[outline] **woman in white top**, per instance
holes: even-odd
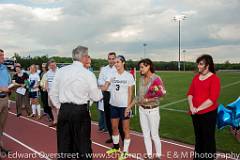
[[[132,99],[133,87],[135,85],[135,81],[133,77],[129,72],[125,71],[125,65],[126,61],[124,57],[120,55],[118,56],[117,56],[115,61],[116,61],[115,65],[117,72],[109,77],[105,84],[102,88],[102,90],[107,90],[109,86],[110,91],[111,119],[113,133],[112,135],[113,143],[114,147],[106,152],[109,154],[114,153],[115,153],[120,151],[119,142],[119,133],[118,128],[119,120],[121,120],[123,124],[124,135],[125,135],[123,152],[118,160],[122,160],[127,158],[128,150],[130,143],[130,110],[127,109],[128,105],[132,103]]]
[[[37,116],[37,119],[40,119],[41,115],[41,111],[39,101],[38,102],[39,94],[39,89],[40,77],[38,73],[37,74],[37,69],[36,64],[35,66],[34,64],[30,66],[29,84],[29,96],[31,101],[32,109],[32,113],[31,117],[33,117]]]

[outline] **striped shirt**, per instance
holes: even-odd
[[[46,77],[48,85],[48,88],[49,92],[52,87],[52,84],[54,80],[56,72],[58,71],[56,70],[54,71],[50,69],[47,73]]]

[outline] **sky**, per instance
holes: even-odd
[[[72,50],[79,45],[85,46],[89,48],[89,54],[94,58],[107,58],[107,53],[113,51],[126,57],[126,59],[139,60],[145,56],[153,60],[164,61],[178,61],[178,32],[179,34],[178,22],[174,21],[173,17],[177,15],[183,15],[187,18],[181,21],[180,29],[181,37],[181,60],[194,61],[199,56],[203,54],[211,54],[215,62],[222,63],[226,61],[233,63],[240,63],[240,0],[122,0],[118,1],[110,0],[0,0],[0,48],[4,50],[9,58],[16,52],[23,56],[39,56],[43,55],[54,56],[62,56],[71,57]],[[145,48],[143,44],[146,44]]]

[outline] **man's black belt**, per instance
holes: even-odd
[[[67,103],[62,103],[61,106],[67,106],[72,107],[85,108],[89,110],[89,105],[87,104],[81,104]]]

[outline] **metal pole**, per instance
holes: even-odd
[[[137,86],[136,82],[137,78],[136,73],[136,69],[134,66],[134,76],[135,84],[134,93],[135,97],[134,95],[135,99],[137,95]],[[135,103],[134,108],[134,115],[137,115],[137,106]]]
[[[146,52],[146,48],[147,44],[145,43],[143,43],[144,51],[144,58],[147,58],[145,56]]]
[[[184,67],[184,71],[186,71],[185,65],[186,61],[186,53],[185,55],[186,51],[186,50],[181,51],[183,52],[183,56],[184,60],[183,59]]]
[[[27,67],[30,67],[31,63],[31,56],[29,52],[29,66]]]
[[[185,56],[185,52],[184,55],[184,73],[185,71],[185,62],[186,64]]]
[[[144,46],[144,59],[145,57],[145,44]]]
[[[181,63],[180,54],[180,47],[181,49],[180,44],[181,46],[180,37],[180,20],[178,20],[179,22],[179,53],[178,57],[179,56],[178,64],[178,68],[179,72],[181,69],[180,64],[181,66],[180,61]]]

